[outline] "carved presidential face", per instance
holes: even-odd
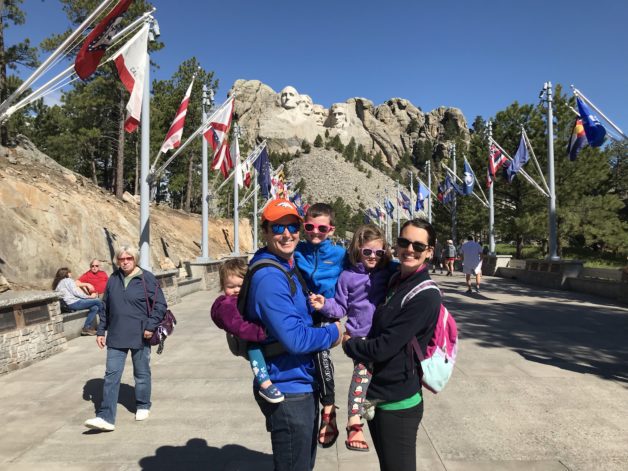
[[[337,103],[333,104],[330,110],[330,119],[331,127],[341,129],[347,126],[348,122],[347,109],[345,104]]]
[[[322,126],[325,122],[327,119],[328,113],[326,109],[321,105],[313,105],[312,108],[312,112],[314,116],[315,120],[317,124]]]
[[[299,105],[299,109],[304,115],[309,116],[312,114],[312,108],[313,102],[311,98],[307,95],[300,95]]]
[[[297,90],[291,86],[286,86],[280,93],[280,102],[281,106],[285,109],[293,109],[298,106],[299,96]]]

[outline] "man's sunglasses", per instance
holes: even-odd
[[[289,233],[292,234],[299,232],[300,228],[300,223],[292,223],[287,225],[281,224],[271,224],[270,228],[271,228],[272,233],[276,235],[280,235],[284,233],[285,229],[287,228]]]
[[[363,248],[362,247],[361,252],[365,257],[369,257],[373,255],[376,257],[380,258],[384,256],[385,255],[385,251],[381,249],[375,250],[367,248]]]
[[[399,237],[397,240],[397,246],[404,249],[412,245],[413,250],[416,252],[421,253],[428,249],[430,246],[420,242],[412,242],[405,238]]]
[[[311,223],[307,223],[303,225],[306,232],[313,232],[316,230],[321,233],[324,234],[329,232],[334,229],[334,226],[328,225],[320,225]]]

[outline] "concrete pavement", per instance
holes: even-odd
[[[426,406],[417,444],[418,469],[443,470],[628,470],[628,310],[604,300],[570,292],[544,290],[497,278],[488,278],[481,294],[465,295],[461,274],[450,278],[434,276],[446,293],[446,304],[457,319],[462,339],[455,374],[444,392],[436,396],[426,391]],[[14,470],[257,470],[272,470],[271,450],[263,419],[251,395],[251,376],[246,362],[229,354],[223,332],[209,322],[209,308],[217,292],[196,292],[172,308],[179,321],[174,337],[168,340],[163,356],[153,353],[153,409],[148,421],[135,423],[132,369],[129,359],[122,386],[115,433],[88,432],[81,423],[93,415],[101,397],[105,353],[97,349],[93,336],[72,340],[67,351],[29,367],[0,377],[0,469]],[[344,445],[343,420],[351,363],[338,349],[334,354],[341,434],[336,447],[318,451],[316,470],[378,470],[376,454],[349,452]]]

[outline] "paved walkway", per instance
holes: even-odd
[[[426,411],[418,439],[418,469],[443,470],[628,470],[628,309],[576,293],[542,290],[495,278],[488,279],[481,295],[465,295],[461,275],[449,278],[435,276],[446,292],[448,306],[457,318],[462,337],[456,372],[446,390],[438,396],[426,393]],[[262,418],[251,395],[251,378],[246,362],[230,355],[222,332],[210,323],[208,311],[216,292],[199,292],[188,296],[172,308],[180,320],[175,335],[169,339],[163,356],[153,355],[153,410],[147,422],[135,423],[131,367],[129,359],[122,386],[115,433],[88,433],[81,423],[93,415],[101,396],[105,354],[96,347],[94,337],[72,340],[67,351],[25,369],[0,377],[0,469],[15,470],[252,470],[272,470],[270,442]],[[336,447],[318,452],[316,470],[378,470],[376,454],[346,451],[343,432]],[[351,366],[340,350],[335,353],[340,416],[346,411],[345,400]]]

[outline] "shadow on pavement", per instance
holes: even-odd
[[[147,471],[162,471],[179,469],[189,471],[203,471],[207,470],[218,471],[222,470],[257,471],[273,470],[273,464],[272,455],[251,450],[239,445],[230,444],[220,448],[208,446],[206,440],[198,438],[194,438],[189,440],[185,446],[163,446],[157,449],[154,456],[140,458],[139,463],[141,469]]]
[[[507,347],[518,353],[527,360],[550,365],[575,372],[591,374],[606,379],[620,381],[628,387],[628,343],[625,336],[628,331],[628,313],[625,308],[613,304],[605,300],[576,293],[553,290],[542,290],[516,283],[492,280],[486,286],[489,296],[499,293],[515,295],[507,300],[491,300],[483,295],[451,296],[447,294],[461,294],[459,283],[441,282],[446,294],[445,304],[455,316],[462,337],[479,341],[480,345],[489,348]]]
[[[87,380],[83,388],[83,399],[86,401],[91,401],[94,406],[94,412],[97,413],[102,401],[103,386],[104,380],[101,378]],[[133,413],[136,411],[135,392],[134,388],[127,384],[121,382],[118,403],[125,407],[128,411]]]

